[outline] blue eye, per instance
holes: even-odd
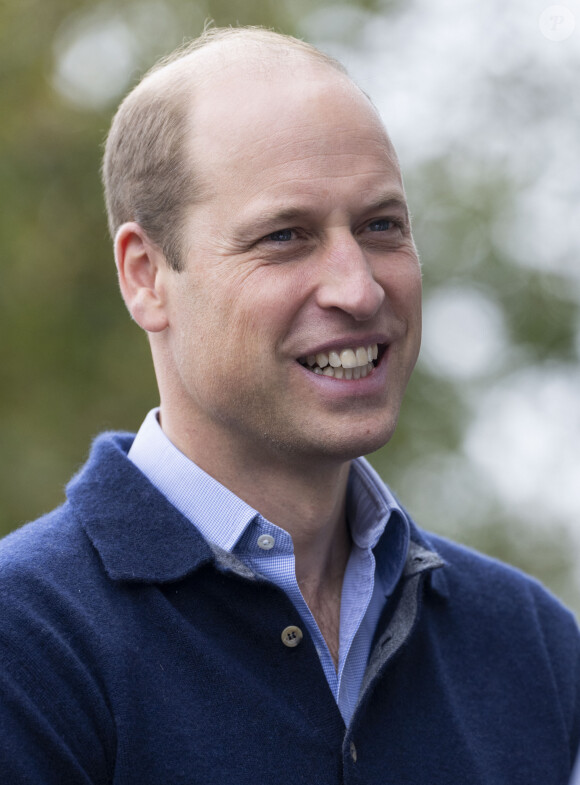
[[[293,233],[293,229],[284,229],[272,233],[268,235],[265,239],[269,241],[278,242],[287,242],[292,240]]]
[[[394,226],[394,222],[389,219],[378,219],[373,221],[368,225],[368,229],[372,232],[381,232],[390,230]]]

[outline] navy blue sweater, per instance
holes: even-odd
[[[7,537],[0,545],[0,782],[12,785],[91,785],[272,784],[336,785],[340,783],[438,785],[565,785],[579,741],[579,633],[573,617],[538,584],[515,570],[412,527],[412,541],[405,573],[379,624],[359,703],[349,729],[345,726],[326,681],[313,644],[294,607],[281,590],[252,573],[232,556],[214,550],[126,458],[131,435],[105,435],[97,440],[88,463],[68,487],[68,502],[53,513]],[[280,634],[288,625],[300,626],[305,635],[297,647],[284,646]]]

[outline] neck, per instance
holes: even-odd
[[[294,546],[296,577],[301,589],[316,593],[321,585],[341,583],[350,551],[350,538],[346,518],[346,494],[350,462],[334,460],[305,460],[303,456],[275,455],[261,450],[258,456],[246,451],[236,450],[234,445],[221,445],[219,449],[206,449],[211,440],[197,438],[182,427],[173,429],[171,418],[164,416],[162,411],[161,422],[166,435],[179,449],[205,471],[259,512],[263,517],[291,534]]]
[[[222,441],[215,432],[206,435],[189,429],[181,418],[173,428],[171,417],[165,418],[162,411],[162,426],[169,439],[186,455],[209,474],[263,515],[268,520],[288,532],[293,540],[296,578],[300,590],[324,637],[336,668],[339,660],[340,612],[343,579],[351,548],[351,542],[346,517],[346,494],[350,462],[316,456],[309,460],[303,455],[295,456],[262,447],[259,451],[246,448],[222,433]]]

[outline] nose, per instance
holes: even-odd
[[[357,321],[366,321],[375,315],[385,299],[385,291],[375,278],[372,263],[351,233],[345,233],[335,239],[325,252],[317,295],[318,304],[321,308],[328,309],[337,308],[349,314]]]

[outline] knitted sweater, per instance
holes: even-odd
[[[412,540],[404,573],[379,623],[359,702],[350,725],[346,728],[327,684],[316,651],[295,608],[280,589],[254,573],[229,554],[212,548],[125,456],[133,438],[128,434],[107,434],[97,439],[89,461],[68,487],[64,506],[4,539],[0,545],[0,782],[45,785],[215,785],[377,783],[399,785],[566,785],[580,737],[580,637],[573,617],[535,581],[508,567],[411,526]]]

